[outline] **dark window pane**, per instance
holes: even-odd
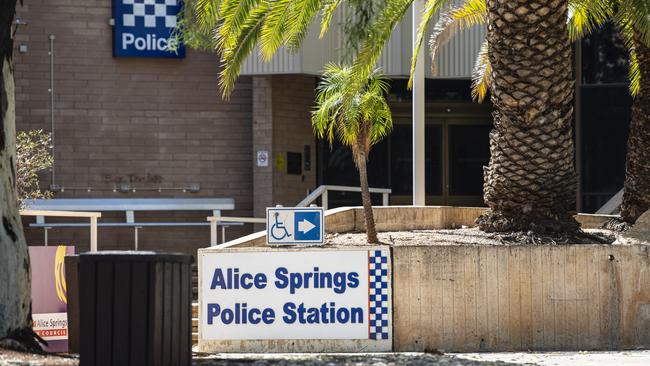
[[[323,176],[321,184],[348,186],[354,186],[358,187],[360,184],[358,171],[354,163],[350,148],[335,142],[331,149],[327,142],[322,140],[318,142],[322,147]],[[384,188],[389,187],[388,176],[386,169],[388,165],[388,141],[385,140],[373,146],[367,164],[367,169],[369,182],[369,186],[375,188]],[[333,208],[342,206],[361,205],[361,197],[359,193],[347,192],[329,192],[329,208]],[[381,195],[372,193],[371,198],[374,205],[381,205],[382,201]]]
[[[612,196],[623,187],[625,168],[625,158],[632,99],[629,94],[626,86],[608,87],[582,87],[582,155],[581,159],[582,163],[581,185],[582,189],[582,212],[595,212]]]
[[[488,165],[489,161],[489,133],[492,125],[449,125],[449,145],[450,153],[449,157],[450,161],[449,165],[450,177],[450,195],[478,196],[482,196],[483,192],[483,167]]]
[[[428,102],[432,100],[439,101],[471,101],[471,81],[468,79],[425,79],[425,98]],[[407,86],[408,79],[392,79],[390,91],[388,98],[391,101],[412,101],[412,91]]]
[[[583,84],[589,84],[624,83],[628,82],[628,53],[614,26],[608,23],[605,26],[582,41],[582,60]]]
[[[394,129],[391,135],[391,187],[394,195],[412,195],[412,153],[412,129],[411,125],[395,125]],[[425,128],[425,187],[426,195],[442,195],[442,127],[439,125],[427,125]]]

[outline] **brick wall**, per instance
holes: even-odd
[[[258,151],[266,151],[269,155],[268,167],[253,165],[254,207],[254,217],[265,217],[266,214],[265,209],[274,205],[273,194],[273,176],[274,172],[273,151],[273,76],[255,76],[252,81],[253,89],[253,149],[252,154],[256,157]],[[256,225],[256,230],[263,230],[265,225]]]
[[[316,187],[316,153],[315,140],[310,122],[312,109],[314,105],[314,91],[316,84],[315,78],[309,76],[281,75],[273,77],[273,155],[275,162],[284,160],[284,166],[279,167],[277,163],[273,179],[274,185],[274,204],[280,204],[286,206],[293,206],[300,202],[308,193]],[[309,171],[303,170],[301,175],[287,174],[286,164],[287,152],[295,152],[303,154],[304,145],[310,145],[311,167]]]
[[[300,202],[308,193],[316,187],[316,148],[310,121],[314,100],[315,77],[292,75],[277,75],[275,76],[253,76],[253,154],[256,155],[257,151],[264,150],[269,152],[269,163],[267,167],[254,166],[254,210],[256,217],[265,217],[265,208],[277,205],[293,206]],[[304,153],[305,144],[309,146],[311,159],[311,170],[302,170],[302,174],[287,174],[287,152]],[[261,230],[262,226],[257,227]]]
[[[234,197],[237,210],[226,215],[249,216],[253,214],[252,123],[252,95],[250,78],[242,78],[228,102],[222,100],[217,87],[218,60],[215,55],[187,50],[187,58],[179,60],[149,59],[120,59],[112,57],[112,29],[108,23],[111,13],[111,0],[31,0],[18,7],[18,17],[29,24],[19,27],[15,39],[16,112],[18,129],[50,129],[49,60],[49,35],[54,33],[55,133],[55,182],[69,189],[56,197]],[[144,229],[140,231],[140,248],[191,252],[208,243],[210,231],[206,228]],[[133,230],[106,228],[99,231],[99,243],[105,248],[127,249],[133,244]],[[88,230],[57,229],[50,231],[50,243],[77,244],[82,251],[88,248]],[[178,214],[136,214],[136,220],[174,221],[179,220],[204,221],[207,212]],[[159,193],[156,188],[180,188],[191,183],[201,183],[201,191],[197,194],[184,193],[178,190],[164,190]],[[114,185],[120,181],[129,182],[138,189],[136,193],[122,194],[113,192]],[[42,243],[42,230],[27,229],[29,243]],[[251,230],[245,229],[230,230],[231,237]],[[42,181],[44,187],[50,184],[49,174],[45,174]],[[19,44],[27,45],[28,52],[18,52]],[[107,220],[125,220],[117,215],[109,215]],[[92,187],[91,192],[71,188]]]

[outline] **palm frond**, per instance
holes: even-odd
[[[347,94],[357,94],[367,82],[381,54],[385,44],[389,40],[393,30],[397,24],[401,20],[411,4],[413,0],[394,0],[387,3],[378,16],[368,32],[368,36],[357,56],[352,67],[352,82],[348,84]]]
[[[319,37],[322,39],[329,28],[332,18],[335,12],[339,6],[342,2],[342,0],[326,0],[323,10],[323,16],[321,22],[321,28]]]
[[[186,0],[183,7],[187,9],[192,9],[192,15],[201,30],[205,32],[212,32],[216,27],[217,22],[220,18],[219,11],[222,1],[223,0],[192,0],[188,1]]]
[[[276,0],[273,4],[268,13],[261,29],[260,45],[260,55],[264,61],[269,61],[282,44],[285,36],[286,38],[286,31],[292,0]]]
[[[261,3],[257,8],[250,12],[250,16],[241,29],[237,37],[232,44],[228,44],[222,51],[222,70],[220,73],[219,83],[221,88],[223,97],[227,99],[234,87],[242,65],[246,58],[251,54],[255,47],[260,36],[263,20],[267,12],[267,3]]]
[[[417,62],[417,56],[419,53],[426,33],[429,27],[430,22],[433,18],[435,14],[448,1],[444,0],[428,0],[425,6],[419,26],[418,26],[416,42],[415,43],[411,62],[410,75],[407,87],[410,89],[413,81],[412,78]]]
[[[235,47],[242,34],[245,30],[245,24],[250,23],[251,19],[254,15],[252,13],[255,9],[259,9],[260,4],[264,0],[223,0],[220,10],[220,16],[222,20],[217,33],[217,48],[220,52],[226,49]]]
[[[286,40],[286,44],[290,50],[297,50],[305,37],[314,18],[315,18],[323,4],[323,0],[298,0],[295,5],[291,9],[289,20],[289,31]]]
[[[446,12],[442,13],[432,32],[429,42],[432,61],[432,71],[435,75],[436,56],[438,49],[452,38],[456,31],[472,27],[486,22],[487,10],[486,0],[467,0],[461,7],[453,8]]]
[[[614,3],[610,0],[570,0],[568,6],[568,13],[567,26],[570,40],[574,41],[594,32],[613,16],[615,12]]]
[[[647,0],[618,0],[618,13],[628,21],[637,34],[640,41],[644,42],[646,45],[650,45],[650,2]]]
[[[636,49],[630,49],[629,81],[630,81],[629,89],[632,96],[634,97],[638,95],[641,89],[641,75],[640,66],[637,54]]]
[[[636,96],[640,90],[641,76],[636,50],[636,42],[643,41],[641,36],[637,32],[632,21],[628,18],[629,12],[620,11],[615,15],[613,19],[623,42],[629,53],[629,67],[628,76],[630,83],[629,87],[631,95]]]
[[[485,40],[480,49],[472,74],[472,91],[471,89],[472,98],[480,103],[483,102],[490,88],[492,67],[489,58],[489,45],[487,40]]]

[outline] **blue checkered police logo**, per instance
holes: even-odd
[[[115,21],[114,34],[114,55],[120,57],[154,57],[175,58],[184,57],[184,47],[180,45],[171,45],[174,40],[169,38],[178,21],[178,14],[181,8],[181,0],[114,0],[114,17]],[[176,52],[170,52],[170,47],[175,48]]]
[[[382,340],[389,339],[389,312],[388,265],[388,251],[374,250],[369,252],[369,258],[368,262],[369,270],[369,339]]]

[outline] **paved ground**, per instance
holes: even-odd
[[[385,366],[399,366],[403,365],[414,366],[434,365],[439,366],[453,366],[512,365],[497,360],[491,361],[480,361],[458,358],[450,356],[419,353],[373,353],[369,354],[243,354],[221,354],[210,356],[198,357],[194,359],[193,366],[229,366],[240,365],[263,366],[332,366],[336,365],[353,366],[362,365]]]
[[[490,353],[456,354],[455,356],[460,358],[481,361],[493,361],[497,360],[506,362],[510,364],[530,364],[544,366],[611,366],[619,365],[632,366],[650,366],[650,350],[645,350],[641,351],[601,352],[564,352],[542,353]]]
[[[222,354],[195,358],[194,365],[199,366],[228,366],[232,365],[277,366],[293,365],[310,366],[357,365],[396,366],[401,365],[418,366],[422,365],[443,366],[469,366],[488,365],[513,366],[518,365],[561,366],[650,366],[650,351],[628,351],[624,352],[564,352],[554,353],[486,353],[439,355],[417,353],[347,354],[268,354],[264,355],[254,354]]]
[[[484,353],[441,355],[418,353],[344,354],[235,354],[195,355],[193,366],[233,366],[237,365],[258,366],[334,366],[338,365],[353,366],[362,365],[385,366],[399,366],[403,365],[414,366],[426,365],[439,366],[514,366],[527,365],[550,366],[650,366],[650,351],[626,351],[622,352],[578,352],[538,353]],[[74,357],[44,356],[27,354],[0,349],[0,365],[48,366],[53,365],[78,365],[78,358]]]

